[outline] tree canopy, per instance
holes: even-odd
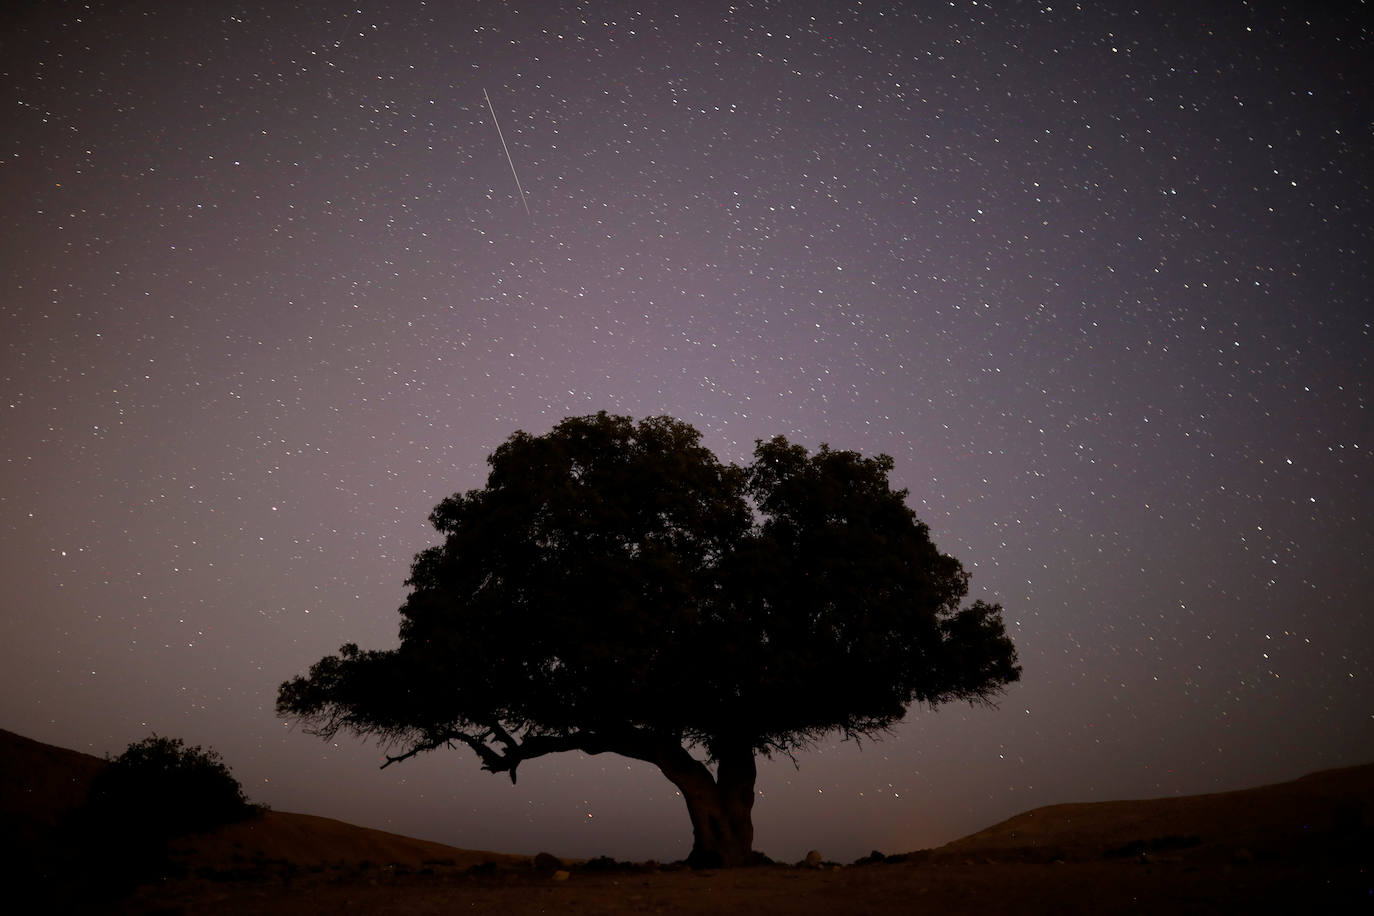
[[[979,601],[962,608],[970,578],[957,560],[940,552],[888,477],[894,461],[821,446],[815,454],[780,437],[757,443],[751,465],[721,463],[689,424],[667,417],[634,420],[604,413],[566,419],[544,436],[517,432],[492,452],[487,486],[444,499],[429,516],[443,541],[416,554],[410,572],[397,649],[365,651],[350,643],[279,688],[278,711],[328,739],[342,729],[401,750],[383,765],[456,742],[475,750],[485,769],[515,776],[520,761],[559,751],[612,752],[654,763],[684,792],[694,827],[696,864],[738,864],[749,857],[755,754],[796,753],[827,733],[867,737],[890,729],[913,703],[990,702],[1020,673],[998,606]]]

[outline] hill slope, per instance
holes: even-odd
[[[263,816],[179,841],[173,848],[174,854],[192,869],[201,867],[220,868],[258,861],[287,861],[299,866],[348,865],[364,862],[420,867],[425,861],[446,860],[461,866],[486,862],[512,864],[528,862],[528,857],[465,850],[311,815],[269,811]],[[5,839],[5,862],[21,863],[20,870],[28,869],[48,848],[51,835],[63,816],[82,803],[96,774],[107,764],[103,759],[43,743],[0,729],[0,828]]]
[[[1340,855],[1368,842],[1374,826],[1374,764],[1318,772],[1286,783],[1223,793],[1143,800],[1053,805],[1025,812],[933,851],[937,856],[1018,861],[1077,860],[1152,853],[1226,861],[1237,857],[1302,857]]]
[[[0,814],[6,821],[23,822],[33,827],[53,827],[60,817],[83,801],[95,776],[105,765],[104,761],[94,756],[46,744],[0,729],[0,796]]]

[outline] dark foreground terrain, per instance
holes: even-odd
[[[1033,810],[945,846],[860,864],[811,868],[778,865],[717,872],[601,861],[568,863],[452,848],[315,817],[278,812],[177,842],[166,877],[127,892],[70,898],[71,886],[52,879],[49,836],[65,811],[77,804],[102,761],[0,731],[0,818],[12,891],[27,884],[57,907],[131,913],[598,913],[853,913],[1012,914],[1369,912],[1374,904],[1374,765],[1322,772],[1289,783],[1236,792],[1182,798],[1061,805]]]

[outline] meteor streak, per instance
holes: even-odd
[[[519,180],[513,161],[497,119],[489,96],[484,88],[484,96],[491,114],[513,175],[523,205],[528,215],[530,214],[524,191]]]

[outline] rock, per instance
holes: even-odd
[[[565,881],[569,879],[570,875],[569,871],[560,869],[553,872],[552,877],[553,881]]]
[[[541,852],[534,857],[533,864],[536,869],[543,871],[554,871],[562,868],[563,864],[562,860],[552,854],[545,852]]]
[[[804,861],[805,866],[809,868],[818,868],[822,867],[823,861],[823,857],[819,851],[812,849],[806,855]]]

